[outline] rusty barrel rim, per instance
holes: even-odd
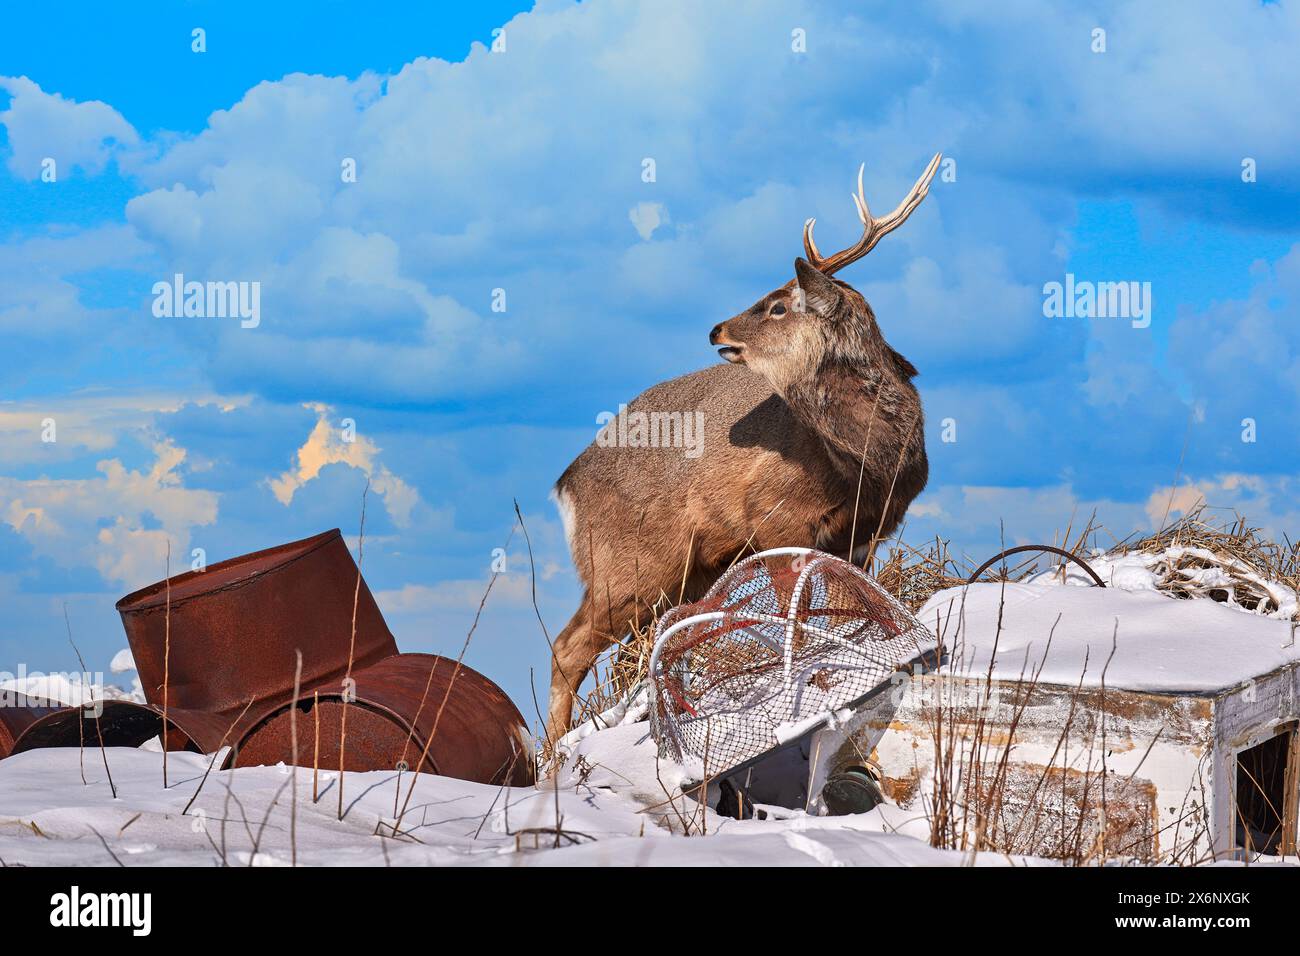
[[[342,537],[340,529],[335,528],[310,537],[227,559],[200,570],[192,570],[155,583],[130,593],[118,600],[114,607],[123,615],[158,609],[167,605],[169,588],[172,608],[196,599],[248,584],[267,574],[282,570]]]
[[[419,764],[423,771],[483,783],[522,786],[533,783],[533,752],[527,725],[515,704],[492,680],[474,669],[439,655],[413,653],[394,655],[353,673],[356,694],[346,704],[383,718],[404,741],[403,757],[409,768]],[[235,753],[244,753],[261,734],[283,736],[283,723],[293,701],[284,701],[262,712],[239,736]],[[333,707],[344,699],[337,685],[326,692],[321,688],[302,690],[296,706],[309,704]],[[312,718],[307,710],[299,718],[299,763],[311,753]],[[275,759],[292,760],[287,752],[279,752]]]
[[[361,669],[398,652],[397,645],[338,528],[307,538],[241,556],[171,578],[169,605],[167,581],[156,582],[119,600],[117,606],[148,702],[155,707],[164,703],[163,686],[169,684],[168,714],[188,711],[222,718],[221,732],[236,723],[232,736],[260,713],[291,698],[295,676],[295,652],[301,653],[301,682],[304,689],[341,680],[350,666]],[[207,748],[216,744],[206,724],[195,730]]]
[[[61,705],[48,706],[18,691],[0,690],[0,760],[16,751],[23,736],[31,727],[47,717],[60,711]]]

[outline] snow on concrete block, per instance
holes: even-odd
[[[827,778],[866,763],[892,802],[926,815],[937,843],[1090,862],[1121,858],[1146,862],[1194,862],[1295,851],[1300,774],[1300,649],[1290,639],[1290,622],[1249,615],[1211,601],[1173,601],[1156,593],[1040,584],[975,584],[936,593],[917,616],[934,631],[942,664],[909,680],[845,722],[818,730],[812,741],[808,793],[819,794]]]

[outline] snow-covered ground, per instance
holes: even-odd
[[[1153,691],[1207,692],[1239,684],[1300,660],[1300,640],[1296,640],[1290,622],[1253,614],[1210,599],[1177,600],[1152,589],[1066,587],[1050,583],[983,583],[936,592],[917,615],[933,632],[943,634],[945,646],[962,658],[957,669],[975,675],[986,673],[995,646],[994,674],[1010,680],[1040,664],[1051,635],[1051,649],[1039,675],[1043,683],[1098,685],[1113,645],[1115,653],[1106,670],[1106,686]]]
[[[348,774],[344,786],[345,819],[337,819],[337,775],[321,773],[320,802],[312,803],[312,771],[298,769],[296,814],[292,807],[290,770],[281,766],[212,771],[188,814],[181,813],[199,786],[209,758],[188,754],[169,754],[169,789],[162,787],[161,753],[143,749],[109,749],[107,759],[119,797],[111,796],[99,750],[86,749],[82,785],[82,754],[75,748],[31,751],[0,761],[0,857],[7,865],[250,865],[289,865],[292,853],[291,828],[295,830],[298,865],[963,865],[1005,865],[1027,861],[935,850],[922,841],[926,823],[899,817],[896,808],[850,817],[814,817],[782,810],[785,819],[738,821],[699,811],[694,802],[677,797],[675,810],[667,806],[660,776],[671,786],[672,769],[657,765],[644,723],[603,730],[584,739],[558,786],[508,790],[429,775],[420,776],[401,827],[410,837],[398,839],[374,835],[394,821],[394,802],[404,800],[411,778],[388,772]],[[675,814],[691,817],[702,835],[683,836]],[[560,817],[564,847],[554,849],[556,813]]]

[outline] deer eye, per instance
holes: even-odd
[[[786,306],[780,302],[776,302],[770,307],[769,316],[778,318],[784,316],[787,311]]]

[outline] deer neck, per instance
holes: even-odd
[[[796,417],[820,438],[833,464],[847,477],[856,479],[861,469],[870,467],[874,459],[891,454],[896,457],[901,444],[907,441],[909,431],[919,426],[920,402],[914,386],[882,362],[852,362],[841,359],[826,359],[811,376],[789,384],[783,391],[783,397]],[[879,463],[891,469],[897,466],[892,461]]]

